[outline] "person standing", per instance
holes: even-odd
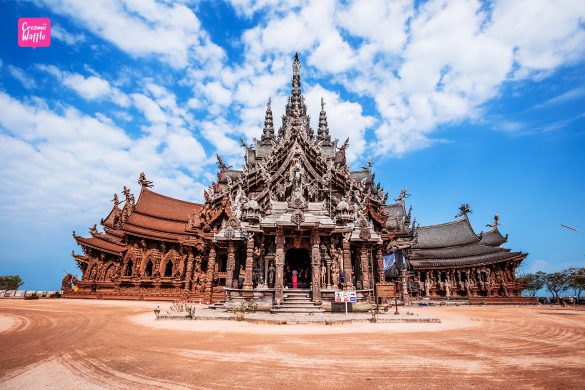
[[[298,288],[297,287],[298,281],[298,273],[296,269],[293,269],[292,274],[292,284],[294,289]]]

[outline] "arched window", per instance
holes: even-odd
[[[125,271],[125,276],[132,276],[133,270],[133,264],[132,260],[129,260],[127,264],[126,273]]]
[[[148,276],[152,276],[153,264],[151,260],[149,260],[145,268],[145,270],[144,275],[150,277]]]
[[[171,277],[172,275],[173,269],[173,265],[171,261],[170,260],[166,263],[165,267],[165,271],[164,276],[167,277]]]

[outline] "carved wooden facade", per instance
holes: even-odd
[[[403,297],[430,296],[517,295],[518,291],[514,271],[526,254],[499,248],[504,241],[496,226],[482,237],[474,234],[465,214],[455,223],[417,228],[405,206],[407,193],[404,189],[392,204],[387,204],[387,194],[375,179],[371,163],[357,171],[351,171],[346,161],[347,139],[342,145],[330,136],[324,102],[322,102],[317,131],[312,130],[301,88],[300,61],[296,55],[293,64],[292,89],[280,127],[276,134],[269,100],[261,139],[249,145],[242,141],[245,155],[244,169],[236,170],[226,166],[219,156],[217,178],[204,193],[205,204],[191,203],[161,195],[151,190],[152,184],[142,173],[139,179],[141,190],[138,200],[124,186],[122,202],[115,195],[113,209],[102,222],[103,233],[93,227],[88,238],[73,235],[85,254],[74,256],[84,274],[76,292],[69,290],[65,296],[138,299],[166,299],[189,298],[210,302],[224,298],[224,290],[236,289],[251,297],[255,291],[271,297],[276,305],[280,304],[285,290],[297,286],[308,290],[313,301],[332,300],[337,289],[358,289],[362,298],[369,298],[376,283],[390,276],[400,281]],[[394,253],[397,260],[390,272],[384,272],[383,257],[389,253]]]

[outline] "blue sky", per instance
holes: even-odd
[[[159,192],[197,202],[215,174],[215,152],[237,167],[242,164],[239,136],[249,140],[260,135],[266,101],[271,96],[277,125],[289,91],[292,55],[299,50],[303,67],[303,88],[315,128],[320,98],[324,96],[332,135],[342,140],[349,136],[351,165],[356,169],[374,155],[376,177],[391,195],[397,195],[402,187],[408,187],[414,215],[423,226],[453,220],[460,203],[469,203],[474,211],[469,217],[478,233],[499,213],[502,231],[510,235],[507,247],[529,253],[521,272],[554,271],[571,266],[585,267],[585,234],[561,228],[561,223],[585,230],[585,6],[582,1],[402,1],[388,2],[241,0],[211,2],[101,1],[50,0],[0,3],[0,274],[22,274],[27,289],[58,289],[63,273],[77,271],[69,252],[77,249],[70,231],[84,234],[110,210],[112,195],[126,185],[138,193],[137,176],[143,170]],[[52,22],[52,45],[48,48],[20,48],[17,44],[18,17],[49,17]]]

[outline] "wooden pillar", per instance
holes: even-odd
[[[253,290],[253,282],[252,278],[253,270],[254,243],[254,233],[249,233],[248,236],[246,250],[245,276],[245,280],[244,283],[243,288],[247,290]]]
[[[184,279],[185,282],[184,287],[185,290],[191,290],[192,288],[192,275],[194,259],[193,253],[191,249],[190,249],[188,254],[187,261],[186,273]]]
[[[212,299],[212,294],[213,280],[215,271],[216,255],[216,251],[213,243],[211,243],[211,247],[209,253],[207,267],[206,283],[205,290],[208,296],[208,303],[211,303]]]
[[[320,272],[321,264],[320,243],[320,239],[318,230],[313,230],[311,234],[312,252],[312,289],[313,301],[318,304],[322,303],[321,292],[321,281]]]
[[[360,271],[363,289],[370,289],[370,282],[369,263],[368,248],[365,242],[360,245]]]
[[[378,269],[378,281],[382,283],[386,282],[385,281],[384,265],[383,258],[382,246],[378,245],[376,249],[376,257]]]
[[[350,249],[349,236],[347,239],[344,238],[342,246],[343,250],[344,277],[345,289],[348,290],[352,290],[354,286],[352,280],[352,273],[351,256]]]
[[[228,289],[233,287],[233,282],[235,265],[234,242],[229,240],[228,245],[227,261],[226,268],[226,280],[225,285]]]
[[[406,304],[410,304],[410,296],[408,290],[408,271],[404,267],[401,272],[402,290],[402,301]]]
[[[326,248],[322,251],[325,259],[326,267],[326,288],[329,289],[331,288],[331,257],[327,252],[327,248],[325,247]]]
[[[280,229],[276,234],[275,243],[276,247],[275,254],[275,301],[276,305],[280,305],[283,297],[284,269],[285,254],[284,253],[284,232]]]

